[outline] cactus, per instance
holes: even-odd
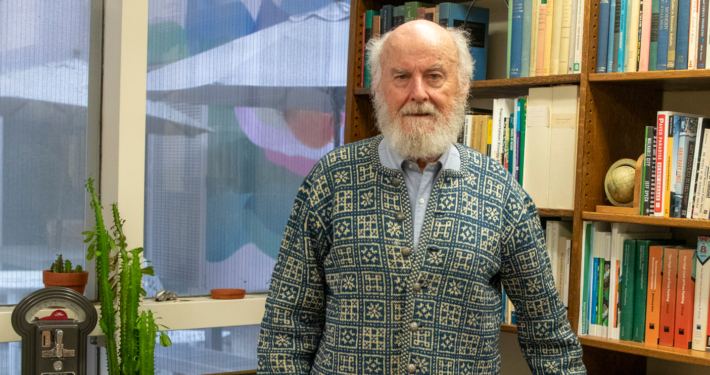
[[[154,355],[155,339],[160,332],[160,342],[162,346],[171,346],[170,339],[165,333],[160,331],[160,327],[167,329],[165,326],[156,324],[152,312],[144,311],[139,317],[138,310],[141,296],[146,295],[141,286],[142,275],[146,274],[153,275],[152,266],[142,267],[141,257],[142,247],[127,251],[126,237],[123,232],[123,221],[120,217],[116,204],[112,204],[113,224],[113,238],[105,228],[102,212],[102,207],[93,188],[93,179],[88,178],[86,186],[92,197],[91,206],[95,212],[97,224],[93,231],[84,232],[87,243],[91,242],[88,249],[87,260],[96,256],[97,278],[101,308],[100,326],[107,338],[106,346],[109,375],[138,374],[143,375],[154,374]],[[120,346],[115,341],[116,325],[116,310],[113,309],[115,296],[119,297],[117,302],[120,328]],[[112,277],[109,274],[117,269],[121,270]],[[152,336],[152,340],[146,339]]]
[[[58,254],[56,261],[51,264],[50,268],[50,272],[57,273],[81,273],[83,270],[79,264],[73,271],[72,269],[72,264],[70,260],[63,260],[62,254]]]

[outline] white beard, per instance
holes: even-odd
[[[374,99],[377,126],[393,148],[403,159],[411,161],[435,159],[445,153],[456,140],[463,126],[466,109],[466,98],[457,98],[449,112],[442,114],[429,102],[417,104],[413,103],[408,103],[397,113],[390,115],[385,101],[381,94],[376,92]],[[410,114],[429,114],[429,116],[405,116]]]

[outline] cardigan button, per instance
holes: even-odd
[[[414,292],[420,292],[422,289],[422,287],[420,283],[414,283],[412,288]]]
[[[412,332],[416,332],[419,328],[419,324],[417,322],[414,322],[410,323],[410,331]]]
[[[407,368],[408,373],[413,374],[417,372],[417,368],[416,365],[412,364],[409,364]]]
[[[412,250],[409,248],[405,248],[401,250],[401,252],[402,256],[407,257],[408,257],[412,254]]]
[[[397,176],[392,179],[392,183],[394,187],[399,187],[401,183],[401,179]]]
[[[401,213],[397,213],[395,219],[397,220],[395,221],[401,222],[405,220],[405,216],[404,214],[400,212]]]

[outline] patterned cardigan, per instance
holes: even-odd
[[[534,374],[585,374],[580,343],[572,331],[563,304],[556,292],[539,217],[531,199],[500,164],[467,147],[456,144],[461,156],[461,170],[442,170],[431,193],[418,247],[412,250],[412,224],[408,192],[399,170],[386,168],[380,162],[377,149],[382,136],[337,148],[320,160],[300,187],[289,219],[271,281],[258,347],[258,374],[437,374],[498,374],[500,370],[499,337],[502,314],[501,283],[515,306],[520,346]]]

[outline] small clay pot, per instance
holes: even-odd
[[[89,271],[83,271],[80,273],[55,273],[48,270],[43,270],[43,281],[46,288],[60,286],[69,288],[83,294],[88,280]]]
[[[243,299],[246,293],[246,289],[231,289],[213,289],[210,291],[212,299]]]

